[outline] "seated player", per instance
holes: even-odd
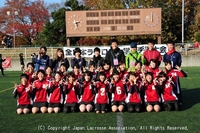
[[[21,84],[19,85],[15,84],[14,88],[14,92],[13,93],[15,99],[18,95],[17,106],[17,114],[23,114],[21,113],[28,114],[30,111],[32,102],[31,95],[32,97],[31,92],[31,84],[28,83],[28,76],[27,74],[23,74],[20,76]]]
[[[141,112],[141,109],[142,105],[141,107],[142,102],[140,94],[140,90],[139,90],[141,86],[141,81],[138,80],[138,76],[137,78],[136,75],[134,72],[130,72],[128,76],[128,77],[129,82],[127,82],[127,87],[128,95],[126,99],[127,107],[129,112],[134,112],[132,111]]]

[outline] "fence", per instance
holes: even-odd
[[[29,56],[33,53],[36,53],[37,55],[39,48],[40,47],[25,47],[27,48],[22,47],[20,48],[10,48],[8,49],[0,48],[0,52],[3,56],[4,57],[9,57],[13,59],[19,59],[19,53],[23,53],[24,54],[24,58],[27,59],[31,59],[31,56]],[[185,46],[182,50],[180,47],[181,43],[177,43],[176,46],[176,50],[180,52],[183,55],[200,55],[200,48],[195,48],[193,47],[193,43],[185,43]],[[48,55],[53,58],[56,52],[56,49],[59,48],[64,48],[62,47],[47,47],[47,55]],[[72,48],[74,48],[73,46]],[[80,47],[81,49],[81,46]]]

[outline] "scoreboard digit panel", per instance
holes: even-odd
[[[104,10],[82,11],[66,11],[66,33],[67,37],[72,37],[91,36],[105,36],[110,35],[108,36],[125,35],[132,35],[153,34],[161,34],[161,8],[151,8],[147,9],[135,9],[113,10]]]

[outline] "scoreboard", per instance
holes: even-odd
[[[92,36],[107,36],[128,35],[132,35],[153,34],[161,34],[161,8],[150,8],[146,9],[132,9],[110,10],[100,10],[78,11],[66,11],[66,33],[67,37],[71,37]]]

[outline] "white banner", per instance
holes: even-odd
[[[85,57],[93,57],[94,53],[94,49],[95,47],[99,47],[100,49],[100,53],[102,57],[105,57],[107,52],[108,50],[109,52],[110,46],[84,46],[85,47],[80,47],[81,51],[81,55]],[[155,47],[161,54],[162,55],[163,55],[167,52],[167,48],[166,44],[156,44]],[[65,47],[63,48],[65,56],[69,57],[73,57],[74,56],[73,54],[73,50],[76,48],[72,47]],[[122,50],[123,50],[125,55],[129,53],[130,47],[130,45],[119,45],[118,47]],[[147,44],[142,44],[144,45],[137,45],[137,51],[141,53],[142,53],[146,50],[148,49]]]

